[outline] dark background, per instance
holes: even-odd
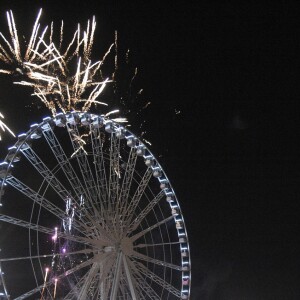
[[[6,30],[5,10],[12,8],[18,25],[23,33],[29,34],[39,8],[44,7],[42,20],[45,24],[63,19],[70,32],[74,32],[77,22],[85,23],[92,15],[96,16],[97,23],[96,40],[93,58],[98,61],[114,39],[114,30],[118,29],[120,47],[130,48],[132,61],[139,69],[139,84],[144,90],[144,99],[151,101],[151,105],[141,113],[130,118],[136,132],[147,131],[144,137],[152,143],[151,150],[158,157],[174,187],[183,210],[190,241],[192,261],[192,299],[208,300],[265,300],[300,299],[300,249],[299,224],[300,166],[298,141],[300,132],[299,111],[300,4],[292,1],[242,1],[240,5],[227,1],[148,1],[48,1],[44,3],[32,1],[1,1],[1,32]],[[17,133],[27,130],[31,123],[41,121],[45,111],[31,104],[30,90],[11,85],[11,79],[2,74],[0,82],[0,110],[6,117],[7,124]],[[6,147],[13,140],[6,134],[0,146],[3,158]],[[142,128],[138,126],[146,120]]]

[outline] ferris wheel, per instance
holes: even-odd
[[[0,224],[2,248],[0,262],[6,283],[5,294],[8,299],[10,292],[12,299],[108,299],[112,300],[147,299],[151,300],[168,299],[190,299],[191,267],[188,239],[183,216],[174,191],[163,169],[146,145],[129,130],[118,123],[104,116],[88,113],[72,112],[67,114],[59,113],[54,118],[46,117],[41,123],[31,125],[30,130],[18,136],[18,140],[9,150],[4,162],[0,164],[1,197],[0,202]]]

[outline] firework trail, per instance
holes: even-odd
[[[0,69],[0,73],[16,75],[21,79],[13,83],[21,85],[28,86],[33,88],[33,95],[39,98],[52,113],[55,116],[58,110],[63,112],[75,110],[88,111],[92,105],[106,104],[97,100],[105,87],[111,80],[102,78],[101,71],[101,67],[105,59],[110,52],[114,44],[111,46],[100,61],[92,62],[90,58],[92,51],[96,23],[94,17],[87,22],[86,30],[82,31],[79,24],[70,42],[64,48],[64,24],[62,21],[59,32],[59,40],[57,44],[54,39],[55,34],[53,23],[41,30],[40,18],[43,10],[40,10],[35,21],[27,47],[23,50],[19,39],[17,29],[12,11],[7,12],[7,20],[9,32],[9,39],[0,31],[0,61],[3,65]],[[76,65],[75,71],[72,71],[74,64]]]
[[[11,129],[1,120],[1,118],[4,119],[4,117],[2,113],[0,111],[0,128],[4,133],[7,130],[11,135],[15,137],[15,135]],[[2,139],[2,137],[0,133],[0,142]]]

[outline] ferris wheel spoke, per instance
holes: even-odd
[[[33,201],[46,209],[54,215],[61,219],[63,219],[65,215],[64,216],[64,211],[59,208],[52,203],[43,196],[29,187],[24,183],[15,177],[14,176],[10,176],[10,177],[6,179],[6,183],[10,185]]]
[[[78,294],[80,291],[80,287],[82,286],[86,279],[89,273],[87,271],[81,278],[72,288],[69,292],[63,299],[66,300],[77,300]]]
[[[97,263],[93,263],[92,267],[90,269],[86,278],[81,287],[77,297],[78,300],[85,300],[89,297],[87,297],[89,288],[94,285],[94,279],[96,275],[96,274],[99,270],[99,264]]]
[[[134,195],[127,208],[123,215],[124,218],[127,225],[128,226],[130,223],[132,219],[135,214],[134,213],[139,202],[152,176],[153,172],[151,168],[149,167],[144,174],[143,178],[142,178]],[[127,228],[126,227],[125,232],[127,231]]]
[[[90,203],[92,210],[86,211],[84,218],[87,222],[88,223],[83,223],[83,228],[84,226],[88,232],[89,231],[90,225],[91,223],[95,229],[96,227],[104,237],[105,236],[109,240],[111,240],[110,235],[111,237],[112,232],[103,216],[101,216],[99,210],[95,207],[93,203]],[[97,222],[97,224],[95,220],[99,221]]]
[[[116,211],[119,211],[121,216],[122,210],[123,212],[126,208],[127,203],[131,184],[135,168],[137,157],[137,156],[136,152],[134,148],[131,148],[126,166],[124,175],[120,192],[119,197],[117,202],[117,206]]]
[[[40,225],[35,224],[22,220],[8,216],[1,214],[0,217],[0,221],[1,221],[25,228],[37,231],[38,232],[53,235],[54,230]],[[95,245],[95,241],[91,239],[86,238],[82,237],[77,237],[75,236],[62,233],[58,233],[58,234],[57,238],[61,238],[83,244],[90,245]],[[97,241],[96,246],[100,246],[100,241]],[[106,245],[103,242],[103,246]]]
[[[180,271],[182,271],[182,267],[181,266],[166,262],[156,259],[150,257],[146,255],[139,253],[135,251],[134,250],[131,256],[132,257],[136,259],[151,263],[161,266],[173,269]]]
[[[80,223],[82,228],[84,228],[83,232],[88,236],[95,235],[102,239],[107,239],[105,240],[111,241],[111,238],[113,234],[113,231],[107,222],[106,218],[105,217],[101,211],[95,207],[93,203],[90,203],[91,207],[88,209],[84,209],[83,214],[80,219],[81,223]]]
[[[115,266],[115,255],[110,255],[112,256],[108,256],[105,260],[101,261],[100,268],[100,276],[98,284],[99,291],[99,295],[101,295],[101,299],[107,299],[107,295],[105,295],[105,291],[107,291],[108,290],[110,286],[107,283],[107,277],[108,279],[111,273],[112,275],[114,264]]]
[[[43,134],[51,149],[57,161],[64,173],[68,181],[76,195],[76,198],[79,199],[83,196],[87,199],[87,195],[85,190],[84,190],[80,180],[79,180],[77,175],[69,161],[64,151],[55,134],[51,128],[48,129],[50,130],[45,130],[44,129]]]
[[[108,280],[107,278],[103,284],[104,288],[102,289],[103,293],[101,295],[101,300],[105,300],[110,298],[107,297],[109,297],[109,293],[111,286],[111,279],[109,278]]]
[[[9,299],[8,296],[8,292],[6,286],[6,282],[4,276],[4,272],[2,272],[1,261],[0,264],[0,279],[4,293],[4,296],[8,297],[6,298]]]
[[[147,215],[154,207],[164,196],[164,191],[160,191],[149,203],[138,215],[129,226],[127,231],[127,235],[128,234],[132,232],[137,229],[137,228],[140,224],[142,221]]]
[[[87,277],[90,275],[90,272],[86,272],[84,275],[70,291],[64,298],[64,299],[68,300],[72,299],[76,300],[78,299],[78,295],[81,291],[84,286],[88,281]],[[107,261],[111,261],[111,257],[106,253],[104,253],[101,258],[98,254],[97,258],[93,264],[93,266],[97,264],[100,266],[104,264],[104,262],[106,267],[107,263]],[[98,282],[94,280],[95,284],[99,285],[100,287],[101,285],[101,277],[98,284],[96,283]],[[111,265],[112,266],[114,261],[113,260]],[[101,275],[101,269],[99,274]],[[91,279],[95,279],[95,277]]]
[[[143,276],[145,276],[147,277],[156,283],[164,289],[168,290],[171,293],[176,296],[180,298],[181,297],[181,293],[180,290],[179,290],[169,283],[167,282],[156,274],[151,271],[145,266],[141,263],[137,262],[135,262],[135,267],[138,272]]]
[[[119,298],[123,299],[122,298],[122,297],[126,299],[127,296],[127,299],[130,295],[132,297],[129,299],[141,299],[137,296],[138,297],[133,297],[128,286],[128,283],[126,279],[126,275],[123,273],[122,272],[121,277],[119,289]],[[136,295],[138,295],[138,293],[136,290]]]
[[[111,133],[110,137],[111,141],[110,146],[110,167],[109,176],[108,197],[108,207],[109,213],[113,214],[115,210],[116,206],[116,202],[118,198],[118,191],[120,171],[119,165],[120,145],[120,139],[118,138],[117,137],[115,133]]]
[[[115,260],[114,256],[109,255],[109,253],[104,253],[99,255],[99,254],[95,257],[93,265],[94,269],[90,269],[90,271],[85,274],[84,279],[80,279],[76,286],[72,289],[64,299],[72,299],[73,295],[75,299],[86,299],[85,295],[88,290],[93,289],[94,296],[98,294],[100,300],[100,295],[103,296],[103,295],[107,289],[104,285],[107,278],[108,274],[112,272],[113,265],[115,264]],[[81,298],[78,298],[79,293],[81,296]],[[101,298],[102,299],[108,299],[107,298]]]
[[[105,300],[109,299],[109,293],[111,289],[114,276],[116,267],[117,259],[116,261],[117,256],[115,254],[106,264],[101,272],[101,277],[99,287],[100,285],[101,291],[101,299]]]
[[[106,255],[106,253],[101,253],[85,261],[70,269],[69,269],[63,273],[57,276],[56,277],[57,280],[59,280],[69,276],[70,275],[92,264],[97,260],[102,259],[99,257],[102,257]]]
[[[127,299],[125,297],[127,296],[128,292],[125,285],[125,278],[123,272],[120,276],[120,281],[118,293],[118,298],[123,298]]]
[[[100,240],[105,241],[108,243],[110,243],[112,241],[111,232],[107,225],[103,222],[101,225],[100,223],[95,221],[96,217],[97,219],[97,214],[95,219],[94,217],[93,219],[90,215],[88,219],[89,223],[83,224],[82,225],[83,228],[85,228],[85,231],[86,235],[92,238],[95,238],[95,236]]]
[[[178,241],[174,242],[169,242],[161,243],[145,244],[141,244],[133,245],[133,248],[142,248],[149,247],[164,246],[180,245],[180,242]]]
[[[35,152],[31,147],[29,147],[25,149],[20,149],[23,154],[32,165],[41,175],[46,181],[46,182],[50,184],[55,192],[65,201],[68,196],[69,198],[70,194],[67,190],[55,176]]]
[[[114,271],[114,275],[112,283],[112,287],[111,291],[110,300],[116,300],[117,295],[119,286],[121,270],[122,266],[122,256],[123,256],[122,252],[119,252],[116,259],[115,269]]]
[[[18,296],[20,297],[15,298],[15,300],[22,300],[27,298],[41,291],[42,289],[47,288],[55,283],[54,279],[50,279],[50,280],[35,288],[30,291],[27,292],[22,295]],[[62,274],[57,276],[56,275],[56,280],[60,280],[66,277],[83,268],[88,266],[93,263],[94,258],[92,258],[80,264],[75,267],[68,270]]]
[[[105,202],[107,201],[107,192],[105,188],[107,185],[107,179],[105,167],[104,161],[105,162],[104,158],[103,147],[100,130],[97,128],[92,128],[92,126],[90,126],[91,138],[93,147],[93,154],[95,170],[97,181],[101,199]],[[103,211],[103,209],[100,210]]]
[[[70,255],[81,254],[86,254],[91,253],[95,250],[89,249],[86,249],[77,251],[69,252],[57,253],[47,254],[42,254],[34,256],[17,257],[11,258],[1,258],[0,261],[1,262],[13,261],[35,259],[40,259],[50,257],[54,257],[54,256],[58,257],[62,257]]]
[[[97,249],[101,249],[108,246],[109,244],[107,241],[99,239],[89,238],[88,238],[77,236],[63,234],[59,234],[58,236],[68,240],[73,241],[91,246],[95,248],[95,250]]]
[[[34,151],[31,147],[28,147],[21,151],[28,160],[36,169],[46,181],[61,198],[66,203],[67,199],[75,200],[76,199],[71,199],[70,194],[67,190],[55,176],[44,163]],[[78,216],[80,216],[80,214],[76,209],[74,213]],[[74,201],[77,202],[78,204],[78,201]]]
[[[146,277],[142,278],[137,275],[141,275],[140,273],[136,274],[136,272],[134,272],[134,276],[136,281],[137,286],[137,290],[138,288],[140,294],[144,295],[144,296],[147,300],[148,298],[152,300],[161,300],[161,297],[159,297],[155,290],[149,285],[145,279],[145,278]]]
[[[121,226],[120,217],[118,212],[119,202],[118,204],[119,198],[119,181],[121,177],[120,170],[119,159],[120,161],[120,140],[117,136],[115,132],[111,133],[110,156],[110,168],[109,191],[109,195],[108,199],[112,205],[108,208],[110,212],[112,223],[116,237],[120,237],[121,230]]]
[[[138,299],[137,294],[136,288],[136,284],[135,280],[132,275],[132,273],[129,267],[128,260],[128,259],[124,254],[123,256],[123,263],[125,271],[125,273],[129,288],[132,299],[134,300]]]
[[[131,237],[130,238],[133,243],[135,241],[147,233],[160,226],[163,224],[167,223],[168,222],[174,218],[172,215],[167,218],[151,226],[140,232],[136,234]]]
[[[24,183],[15,177],[14,176],[10,176],[10,177],[6,179],[6,183],[10,185],[33,201],[35,203],[39,205],[61,220],[62,220],[66,219],[66,215],[64,211],[58,207],[48,200],[43,196],[29,187]],[[80,229],[80,222],[74,218],[72,221],[73,223],[74,228],[81,230]]]
[[[151,299],[152,300],[161,300],[161,299],[151,286],[145,281],[144,281],[139,278],[136,280],[140,288],[144,293],[145,297],[147,297]]]
[[[47,288],[55,282],[48,282],[46,283],[41,285],[21,295],[14,299],[15,300],[22,300],[27,298],[37,293],[46,288]]]
[[[35,230],[41,232],[41,233],[45,233],[50,235],[53,234],[54,230],[43,226],[38,225],[25,221],[15,218],[5,215],[1,214],[0,217],[0,221],[8,223],[29,229]]]
[[[92,278],[91,282],[89,286],[90,286],[89,290],[89,294],[94,295],[94,299],[100,299],[101,295],[101,287],[102,286],[98,285],[99,275],[99,270],[98,268],[98,273],[93,277],[95,278]],[[84,300],[87,298],[83,298]]]
[[[86,187],[86,191],[88,195],[91,202],[97,203],[98,196],[97,187],[92,174],[88,160],[87,155],[87,154],[84,149],[84,145],[85,143],[83,139],[81,138],[80,134],[76,125],[67,125],[69,135],[74,151],[73,155],[76,157],[78,165],[79,165],[83,179],[83,181]]]
[[[115,263],[115,256],[109,256],[106,260],[102,260],[100,264],[99,265],[99,273],[95,281],[94,282],[94,295],[97,295],[98,299],[107,299],[107,296],[104,298],[105,291],[109,290],[111,281],[110,280],[107,284],[109,273],[112,277],[112,269]]]
[[[153,289],[147,282],[145,279],[146,277],[141,274],[137,269],[132,260],[128,259],[128,265],[129,265],[136,282],[137,288],[140,292],[143,291],[145,295],[151,299],[152,300],[159,300],[161,299]]]

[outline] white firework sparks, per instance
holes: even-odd
[[[11,129],[0,119],[0,128],[4,133],[7,130],[11,135],[15,137],[15,135]],[[0,118],[4,119],[4,117],[2,113],[0,111]],[[1,133],[0,135],[0,140],[2,140]]]
[[[34,91],[32,95],[38,97],[55,116],[58,110],[65,112],[75,110],[88,111],[92,105],[105,104],[97,99],[111,80],[102,78],[101,71],[101,67],[105,59],[111,51],[113,43],[100,61],[92,62],[91,57],[92,50],[96,25],[95,17],[87,22],[86,30],[82,31],[79,24],[70,43],[63,49],[64,39],[64,25],[62,21],[59,31],[59,40],[57,44],[53,39],[54,34],[53,23],[42,30],[40,22],[42,10],[40,10],[36,19],[29,42],[26,49],[22,49],[19,39],[15,22],[12,11],[7,12],[7,20],[10,38],[5,37],[0,31],[0,61],[5,66],[0,69],[0,73],[20,75],[21,80],[14,82],[18,84],[32,87]],[[72,67],[77,64],[76,71],[72,73]]]

